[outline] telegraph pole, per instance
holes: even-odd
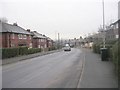
[[[105,39],[105,20],[104,7],[104,0],[102,1],[103,11],[103,35],[104,33],[103,42],[103,46],[105,49],[105,42],[106,44]]]
[[[58,32],[58,48],[60,48],[60,36]]]

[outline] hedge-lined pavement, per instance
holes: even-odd
[[[3,65],[16,62],[19,61],[20,61],[32,58],[44,55],[53,53],[61,51],[61,49],[57,50],[43,52],[33,54],[21,56],[11,58],[3,59],[2,61],[2,65]]]
[[[101,61],[100,55],[98,54],[93,53],[92,50],[88,49],[82,49],[83,52],[85,52],[85,56],[84,60],[85,58],[84,62],[85,61],[83,65],[83,70],[80,80],[79,88],[117,88],[118,86],[118,81],[117,81],[118,79],[116,75],[115,74],[114,66],[112,62],[110,61]]]

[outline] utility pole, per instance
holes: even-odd
[[[103,42],[103,46],[105,49],[105,44],[106,44],[105,40],[106,36],[104,35],[106,35],[105,28],[105,20],[104,7],[104,0],[102,1],[103,11],[103,35],[104,33]]]
[[[118,37],[120,43],[120,0],[118,3],[118,31],[119,39]]]
[[[118,38],[120,42],[120,18],[118,21],[118,30],[119,38]]]
[[[58,32],[58,48],[60,48],[60,36]]]

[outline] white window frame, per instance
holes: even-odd
[[[41,42],[43,42],[43,39],[41,39]]]
[[[12,37],[12,39],[15,39],[15,34],[13,32]]]
[[[30,41],[32,38],[30,34],[29,37]]]
[[[18,37],[19,39],[23,39],[23,35],[22,34],[18,34]]]
[[[25,33],[23,36],[23,39],[27,39],[27,35]]]
[[[41,48],[41,45],[38,45],[38,48]]]

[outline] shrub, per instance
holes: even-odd
[[[19,47],[19,55],[27,55],[28,51],[28,48],[26,47]]]
[[[28,49],[27,47],[19,47],[17,48],[5,48],[1,49],[2,51],[2,59],[8,58],[15,57],[19,55],[24,55],[36,53],[41,52],[41,49],[35,48]]]
[[[3,59],[6,58],[14,57],[19,55],[19,49],[17,48],[3,48],[2,51],[2,57]]]
[[[28,54],[32,54],[37,53],[43,51],[39,48],[31,48],[29,49],[28,50]]]
[[[119,49],[118,51],[119,48],[117,47],[120,46],[120,44],[118,44],[118,41],[113,47],[112,51],[113,49],[113,59],[112,57],[113,61],[113,62],[115,65],[116,73],[118,70],[118,59],[120,56],[118,53]]]
[[[49,48],[48,47],[48,51],[55,50],[57,49],[53,46]]]
[[[96,53],[100,54],[100,48],[101,48],[100,44],[93,44],[93,52]]]

